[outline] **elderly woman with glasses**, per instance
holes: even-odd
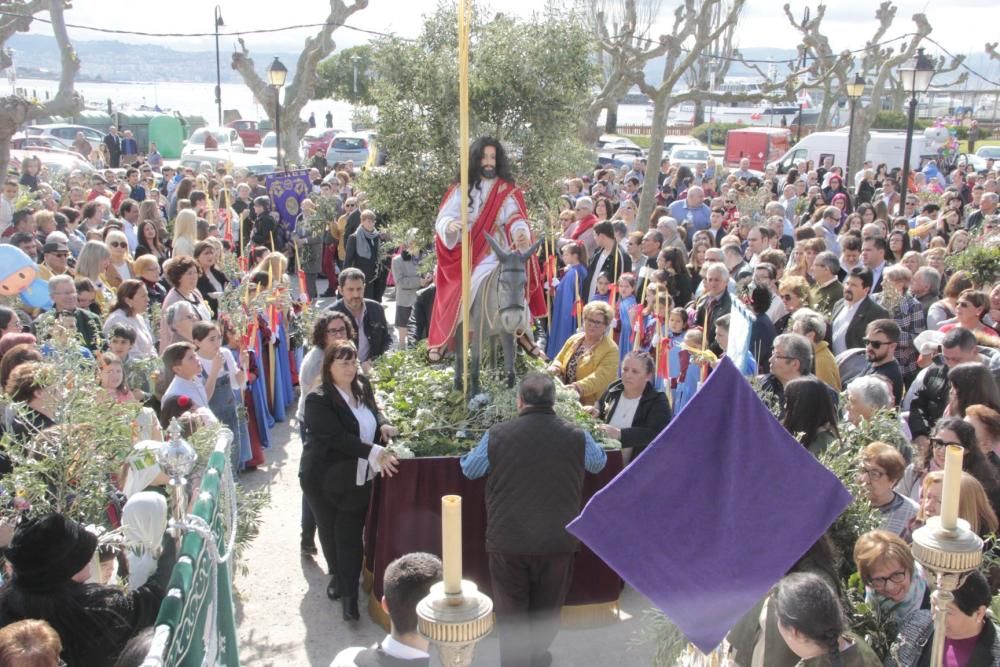
[[[880,610],[885,617],[899,626],[910,612],[920,609],[930,609],[930,591],[921,568],[915,561],[908,545],[897,535],[881,530],[875,530],[861,535],[855,543],[853,557],[866,591],[866,602]]]
[[[609,335],[613,312],[608,302],[594,301],[587,304],[583,310],[583,331],[570,337],[548,368],[549,373],[557,377],[565,384],[577,392],[581,404],[586,406],[593,405],[617,377],[619,354],[618,348]]]
[[[894,446],[880,442],[873,442],[862,450],[857,471],[857,480],[865,492],[872,506],[878,513],[881,520],[880,529],[900,536],[905,532],[911,520],[920,511],[916,502],[893,489],[902,477],[906,466],[904,458]]]

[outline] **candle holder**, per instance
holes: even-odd
[[[460,593],[446,593],[444,581],[434,584],[429,594],[417,605],[418,629],[421,635],[437,646],[442,664],[446,667],[467,667],[472,663],[476,644],[489,634],[494,626],[492,599],[479,591],[475,583],[462,579]]]
[[[948,604],[954,600],[953,592],[962,585],[969,574],[979,567],[983,559],[983,540],[971,530],[968,522],[957,518],[955,530],[944,528],[941,524],[941,517],[936,516],[928,519],[925,525],[914,532],[911,550],[914,557],[924,568],[934,575],[935,590],[932,594],[934,630],[931,658],[931,667],[938,667],[942,664],[945,633],[945,624]]]
[[[180,532],[178,526],[186,518],[188,502],[186,487],[187,483],[187,478],[197,461],[197,453],[191,444],[181,437],[182,428],[175,417],[167,429],[170,439],[157,451],[156,458],[161,469],[169,477],[169,483],[173,490],[170,529],[175,532],[175,537],[180,537]]]

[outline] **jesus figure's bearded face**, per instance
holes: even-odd
[[[496,178],[496,149],[492,146],[486,146],[483,150],[483,154],[480,163],[480,174],[483,179],[491,179]]]

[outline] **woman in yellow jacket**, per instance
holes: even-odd
[[[608,303],[594,300],[583,308],[583,332],[571,335],[547,370],[578,393],[582,405],[593,405],[617,377],[619,349],[609,335],[614,313]]]

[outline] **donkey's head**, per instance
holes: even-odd
[[[526,331],[529,325],[525,312],[527,278],[526,265],[529,258],[536,252],[542,241],[541,237],[525,251],[505,250],[491,235],[487,234],[486,238],[499,262],[499,273],[497,283],[497,296],[501,326],[505,332],[514,334]]]

